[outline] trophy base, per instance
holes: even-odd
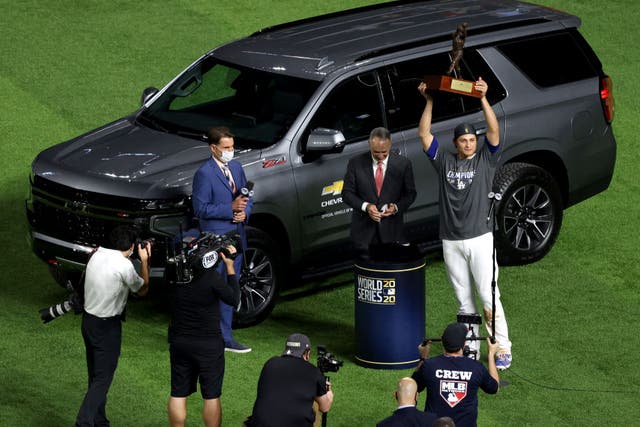
[[[474,82],[455,78],[448,76],[428,75],[423,78],[423,82],[427,84],[428,89],[450,92],[473,97],[480,98],[482,97],[482,93],[474,88]]]

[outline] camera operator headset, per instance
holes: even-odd
[[[149,284],[149,265],[151,242],[136,243],[136,232],[132,227],[120,226],[112,230],[109,237],[112,249],[99,247],[88,261],[85,274],[84,287],[84,310],[82,322],[82,333],[86,349],[86,355],[89,378],[89,385],[76,419],[76,426],[108,425],[105,408],[107,394],[117,366],[121,347],[122,322],[129,291],[144,297],[147,293]],[[136,251],[142,263],[139,276],[129,258]]]

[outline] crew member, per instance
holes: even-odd
[[[140,296],[144,296],[148,293],[149,275],[150,242],[136,245],[136,231],[125,226],[118,226],[110,234],[110,244],[112,248],[99,247],[90,258],[86,267],[84,286],[84,311],[82,319],[82,335],[85,343],[88,374],[88,387],[76,419],[75,426],[108,426],[109,422],[106,415],[106,399],[117,365],[121,348],[123,314],[129,292],[133,292]],[[139,276],[129,258],[136,249],[141,262],[140,276]]]
[[[350,236],[356,250],[361,254],[367,253],[370,244],[403,242],[407,241],[404,231],[403,215],[416,198],[416,192],[411,163],[406,157],[391,152],[391,136],[387,128],[379,127],[372,130],[369,137],[370,151],[354,157],[350,159],[344,179],[343,196],[345,203],[353,208]]]
[[[477,392],[479,388],[489,394],[497,394],[499,387],[499,376],[494,357],[498,347],[498,343],[493,343],[487,338],[489,351],[488,364],[488,370],[479,362],[463,355],[463,351],[468,330],[466,325],[461,323],[453,323],[447,326],[442,336],[442,343],[445,354],[429,359],[430,342],[419,345],[418,349],[423,360],[419,363],[412,377],[416,382],[419,390],[427,389],[425,411],[433,412],[439,417],[452,417],[457,427],[476,426],[478,406]]]
[[[234,151],[234,136],[227,127],[213,127],[208,134],[208,140],[212,154],[211,158],[198,169],[193,180],[193,207],[195,215],[199,220],[201,231],[213,233],[219,235],[232,231],[238,231],[241,237],[243,247],[246,247],[246,235],[244,227],[250,215],[253,202],[252,198],[242,195],[240,190],[248,184],[241,164],[233,159]],[[220,301],[220,326],[225,345],[225,350],[230,352],[243,353],[250,352],[251,348],[237,342],[233,337],[232,328],[233,313],[236,308]],[[241,275],[242,254],[238,254],[235,261],[235,270]],[[221,262],[219,271],[224,277],[227,273]]]
[[[221,335],[219,317],[219,301],[221,300],[232,306],[238,305],[240,293],[233,259],[225,256],[222,251],[218,254],[227,273],[227,284],[213,265],[208,268],[204,265],[207,257],[215,257],[215,251],[199,253],[192,263],[195,278],[189,283],[175,285],[173,289],[173,307],[169,333],[171,372],[171,394],[168,405],[170,423],[172,427],[180,427],[185,425],[187,414],[187,397],[196,391],[196,385],[199,378],[203,407],[202,417],[207,427],[216,427],[221,425],[222,412],[220,399],[225,365],[224,354],[224,342]],[[230,255],[235,254],[236,250],[233,246],[227,246]]]
[[[258,382],[257,395],[252,414],[244,424],[248,427],[312,427],[316,416],[313,409],[313,403],[316,402],[320,412],[325,413],[330,410],[334,398],[330,383],[318,368],[309,363],[311,347],[308,337],[302,334],[294,333],[287,338],[285,349],[282,355],[271,358],[264,365]]]
[[[492,318],[495,314],[495,337],[501,349],[496,353],[498,370],[509,369],[512,360],[511,347],[505,315],[500,299],[500,293],[496,282],[495,291],[495,313],[492,313],[492,280],[494,273],[497,281],[497,265],[494,261],[494,254],[492,222],[487,220],[491,202],[488,196],[492,191],[492,185],[500,147],[500,136],[497,118],[486,97],[489,85],[480,78],[475,84],[475,88],[483,94],[480,100],[487,127],[484,143],[478,150],[476,132],[473,125],[464,123],[455,127],[453,142],[457,150],[455,154],[440,148],[438,141],[430,131],[432,117],[433,99],[429,94],[425,82],[419,85],[418,89],[427,101],[419,125],[419,133],[424,151],[435,167],[439,177],[439,208],[440,226],[439,233],[442,243],[446,270],[459,304],[459,313],[478,313],[474,299],[477,292],[482,304],[488,332],[493,333]],[[479,360],[479,341],[472,341],[469,345]],[[478,325],[473,325],[474,333],[478,337]]]
[[[394,413],[389,417],[378,423],[376,427],[412,427],[431,426],[437,418],[435,414],[428,412],[424,412],[416,408],[418,397],[417,384],[413,378],[405,377],[399,381],[394,395],[398,405]]]

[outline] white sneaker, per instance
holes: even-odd
[[[496,368],[501,371],[504,370],[508,369],[511,365],[512,361],[512,357],[511,353],[507,352],[502,352],[497,354],[496,354],[495,358],[496,364]]]

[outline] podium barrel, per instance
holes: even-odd
[[[354,265],[355,287],[355,303],[356,363],[362,366],[379,369],[405,369],[415,367],[420,358],[417,347],[424,337],[425,329],[425,258],[403,262],[385,262],[366,260],[360,260]]]

